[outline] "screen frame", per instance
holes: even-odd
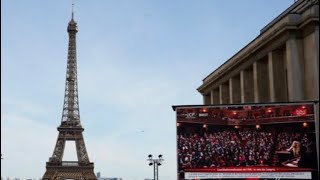
[[[269,106],[286,105],[295,105],[308,104],[313,105],[314,109],[314,117],[316,141],[317,161],[317,168],[318,178],[319,176],[319,126],[319,101],[295,101],[291,102],[274,102],[256,103],[252,102],[248,103],[228,104],[215,104],[195,105],[173,105],[172,108],[176,113],[175,128],[176,130],[175,135],[176,141],[175,139],[176,145],[176,151],[177,175],[179,180],[179,173],[180,175],[179,169],[178,148],[178,144],[177,139],[178,129],[177,125],[178,121],[177,111],[178,109],[193,108],[209,108],[226,107],[230,107],[249,106],[257,106],[261,105],[264,106],[271,105]]]

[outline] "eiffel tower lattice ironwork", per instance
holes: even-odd
[[[80,121],[79,106],[78,97],[77,74],[76,42],[77,24],[74,20],[73,10],[72,12],[72,18],[68,25],[67,29],[69,36],[68,59],[67,64],[66,81],[64,101],[63,111],[62,116],[61,125],[57,128],[59,133],[54,151],[48,162],[46,164],[46,171],[42,179],[46,180],[59,179],[74,179],[95,180],[97,179],[94,173],[94,163],[90,162],[85,145],[82,132],[85,130],[81,125]],[[62,161],[66,141],[75,141],[78,161]]]

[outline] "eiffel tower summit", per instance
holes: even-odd
[[[64,98],[63,111],[62,115],[61,124],[57,129],[59,133],[53,153],[49,160],[46,164],[46,171],[43,177],[44,180],[61,179],[72,179],[95,180],[97,179],[94,173],[94,163],[90,162],[84,141],[83,134],[84,129],[81,124],[80,119],[78,96],[77,73],[76,43],[77,24],[74,19],[73,4],[72,6],[72,17],[68,25],[67,31],[69,35],[68,55],[66,77],[65,94]],[[76,147],[77,157],[78,161],[62,161],[66,141],[75,141]]]

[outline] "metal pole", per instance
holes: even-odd
[[[156,169],[155,165],[156,167],[155,161],[153,164],[154,166],[154,180],[156,180],[156,172],[155,171],[156,171],[155,167]]]
[[[153,164],[153,170],[154,176],[153,180],[159,180],[159,173],[158,166],[162,164],[161,163],[164,159],[163,160],[161,153],[158,157],[160,158],[158,159],[153,159],[151,154],[147,157],[150,159],[146,159],[149,161],[149,166],[152,166]]]
[[[158,171],[159,171],[158,168],[158,162],[157,164],[157,168],[156,166],[157,170],[157,180],[159,180],[159,177],[158,174],[159,176]]]

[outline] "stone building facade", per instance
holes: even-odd
[[[316,137],[319,137],[319,0],[297,0],[287,9],[263,28],[258,36],[234,55],[218,68],[207,76],[203,81],[202,85],[197,89],[203,96],[203,104],[207,105],[214,104],[266,103],[273,102],[316,101],[315,111],[316,115],[315,123]],[[317,153],[319,158],[319,138],[316,138]],[[318,162],[318,172],[319,170],[319,160]]]
[[[202,84],[197,90],[202,94],[204,104],[234,104],[256,102],[254,103],[267,102],[285,102],[311,100],[314,101],[319,101],[319,0],[298,0],[271,22],[261,29],[260,34],[252,41],[204,79]]]

